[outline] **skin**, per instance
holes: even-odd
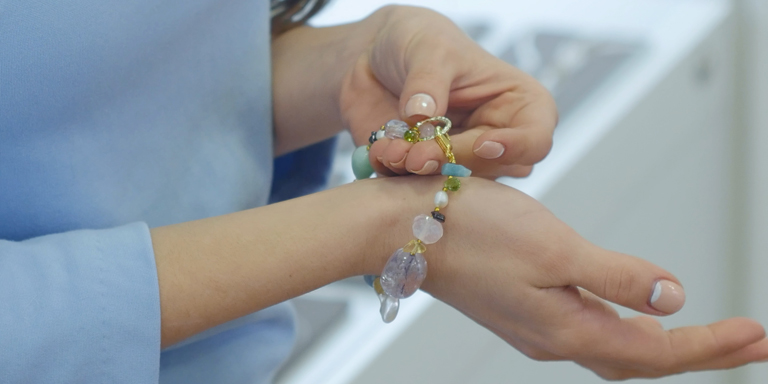
[[[768,344],[762,326],[752,320],[736,318],[705,326],[665,330],[651,317],[621,319],[605,300],[651,315],[664,315],[648,305],[652,284],[660,278],[678,282],[672,274],[639,258],[605,250],[587,242],[535,200],[511,188],[480,178],[465,179],[461,190],[453,194],[446,210],[445,236],[426,251],[430,271],[422,289],[449,304],[492,331],[525,354],[537,360],[573,360],[606,378],[653,377],[693,370],[728,368],[768,358]],[[218,217],[152,229],[152,235],[158,270],[162,316],[162,342],[165,347],[203,330],[292,298],[343,278],[365,274],[378,274],[389,256],[413,237],[410,231],[412,217],[431,209],[429,197],[443,185],[444,177],[437,176],[369,179],[293,200]]]
[[[621,319],[608,301],[654,316],[665,315],[648,304],[654,282],[664,279],[681,284],[672,274],[642,259],[602,249],[586,241],[534,200],[514,189],[480,178],[464,179],[461,191],[451,194],[443,240],[428,247],[429,274],[421,288],[467,315],[528,356],[538,360],[572,360],[607,379],[662,376],[689,371],[729,368],[768,358],[768,345],[762,325],[748,319],[734,318],[708,325],[665,330],[650,316]],[[331,136],[345,127],[361,145],[384,120],[403,116],[405,104],[413,94],[427,92],[436,99],[437,114],[447,114],[459,125],[452,137],[458,161],[482,176],[523,175],[548,152],[557,116],[550,96],[528,76],[483,52],[444,17],[419,8],[387,7],[358,23],[329,28],[299,28],[278,37],[273,43],[275,148],[278,155]],[[378,274],[392,252],[411,240],[411,218],[431,210],[431,196],[442,187],[444,176],[417,176],[366,180],[289,201],[217,217],[152,229],[160,289],[163,347],[204,330],[289,299],[341,279],[362,274]],[[434,143],[407,144],[402,141],[379,140],[371,149],[371,157],[381,175],[404,174],[431,160],[445,161]],[[478,158],[473,153],[487,139],[505,144],[504,156],[491,161]]]

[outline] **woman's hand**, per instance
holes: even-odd
[[[530,173],[532,165],[545,157],[551,146],[552,134],[557,121],[556,107],[548,92],[531,77],[484,51],[447,18],[427,9],[413,7],[392,6],[381,9],[360,22],[328,28],[297,28],[277,37],[272,45],[275,153],[279,155],[334,135],[344,127],[350,130],[358,146],[366,144],[370,133],[391,119],[401,119],[413,123],[426,116],[445,115],[453,119],[452,142],[458,162],[467,166],[479,177],[524,176]],[[439,165],[445,161],[442,152],[432,140],[415,144],[385,138],[375,143],[370,150],[371,163],[379,174],[388,175],[412,173],[425,174],[439,173]]]
[[[682,307],[685,297],[679,282],[672,274],[642,259],[602,249],[586,241],[533,199],[513,189],[494,182],[476,178],[465,179],[460,191],[450,194],[450,202],[445,210],[444,237],[435,244],[428,246],[425,256],[429,264],[429,271],[422,289],[459,310],[531,358],[538,360],[571,360],[608,379],[622,379],[634,377],[656,377],[689,371],[729,368],[768,358],[768,343],[762,326],[749,319],[733,318],[706,326],[694,326],[665,331],[658,321],[649,316],[622,319],[607,302],[612,302],[649,315],[660,316],[674,313]],[[386,222],[389,243],[405,244],[410,238],[410,221],[419,211],[407,212],[408,202],[422,200],[438,188],[443,178],[409,178],[378,179],[387,190],[397,191],[392,216],[401,217],[401,222]],[[371,273],[378,273],[386,260],[377,256],[368,262]]]
[[[365,144],[371,132],[390,119],[402,119],[412,124],[421,119],[437,115],[447,115],[454,123],[452,141],[458,162],[467,166],[479,177],[528,176],[534,164],[546,156],[551,146],[553,131],[557,122],[556,107],[548,92],[530,76],[486,52],[447,18],[430,10],[412,7],[387,7],[372,15],[367,22],[381,24],[370,44],[344,78],[340,95],[341,116],[358,144]],[[384,138],[376,142],[370,150],[370,160],[379,175],[416,173],[421,175],[438,174],[445,158],[437,143],[430,141],[413,144],[403,141]]]

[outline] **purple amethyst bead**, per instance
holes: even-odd
[[[405,298],[409,297],[418,290],[426,276],[427,272],[427,263],[422,254],[418,253],[412,255],[399,248],[390,258],[386,264],[380,278],[382,288],[386,294],[395,298]]]

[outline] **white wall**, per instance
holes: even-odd
[[[744,207],[743,212],[747,225],[746,235],[744,239],[748,270],[745,274],[749,282],[744,292],[747,315],[757,319],[768,327],[768,250],[768,0],[738,0],[740,20],[741,44],[739,45],[742,70],[742,76],[736,80],[741,89],[739,104],[745,129],[746,165],[744,175],[748,188],[744,197]],[[752,365],[747,371],[749,373],[744,383],[755,384],[768,382],[768,364]]]

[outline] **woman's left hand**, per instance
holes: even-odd
[[[553,131],[557,122],[555,103],[545,88],[528,75],[488,53],[475,43],[449,19],[435,12],[423,8],[393,6],[383,8],[365,20],[385,20],[366,49],[343,79],[340,95],[341,117],[359,146],[366,144],[371,132],[390,119],[400,119],[412,124],[426,117],[446,115],[453,121],[452,142],[457,161],[473,170],[475,175],[486,177],[511,176],[527,176],[535,163],[543,159],[551,148]],[[412,143],[384,138],[372,144],[369,156],[376,171],[381,175],[408,174],[438,174],[445,157],[435,141]]]

